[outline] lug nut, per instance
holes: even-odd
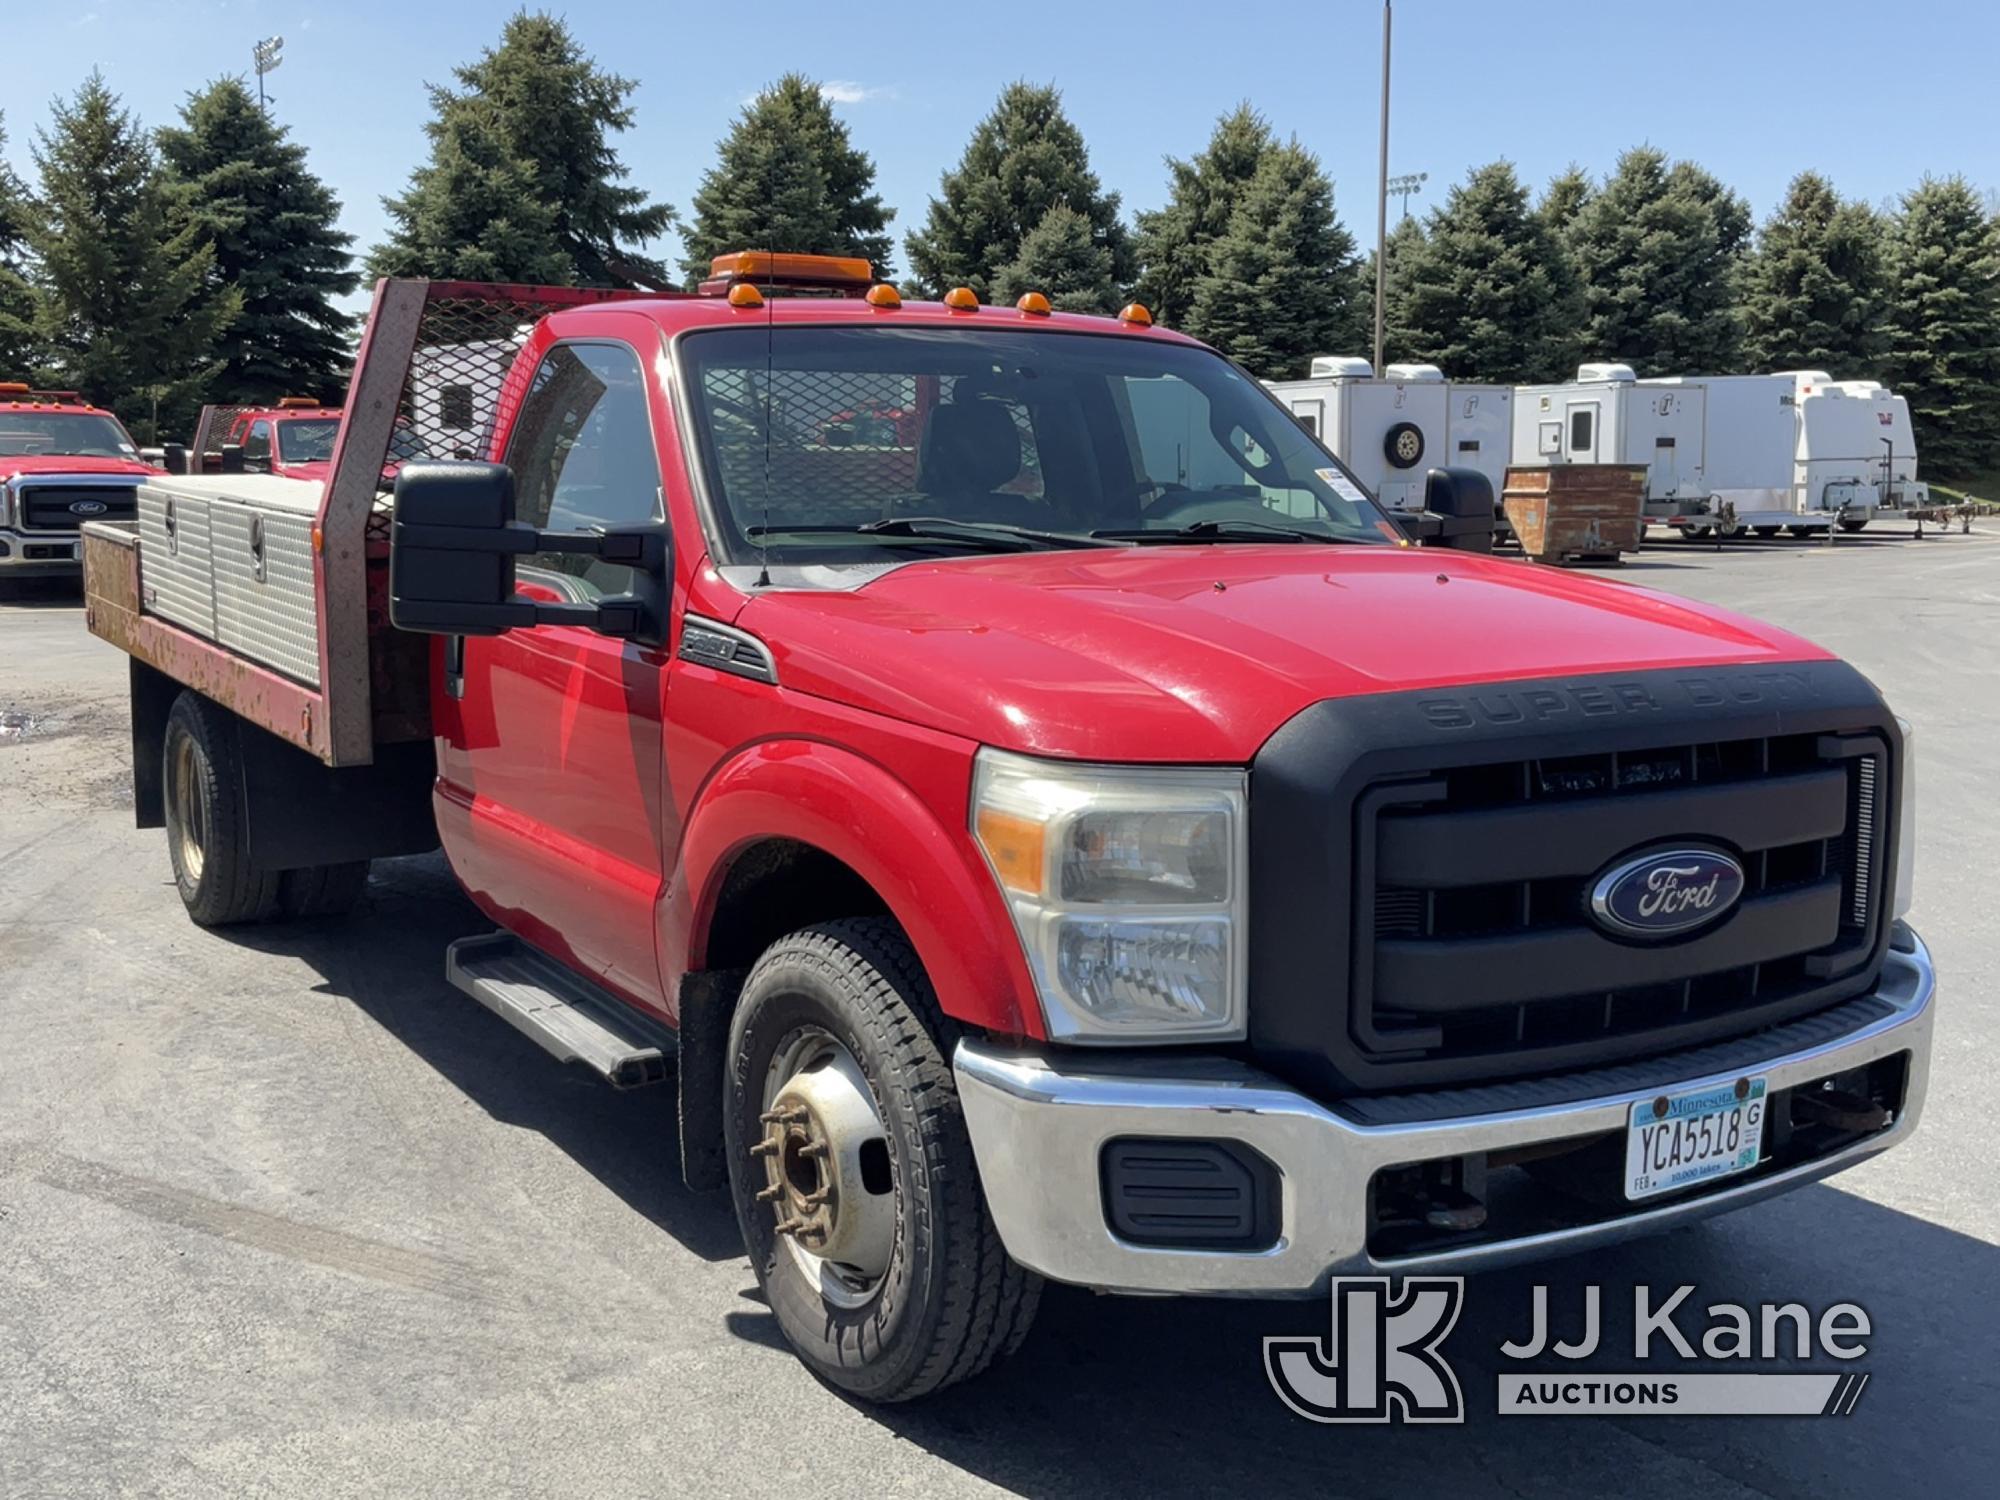
[[[774,1155],[779,1149],[777,1142],[769,1139],[763,1139],[749,1147],[749,1153],[754,1158],[760,1158]]]
[[[758,1192],[755,1196],[757,1202],[773,1202],[783,1196],[784,1188],[782,1184],[773,1184]]]

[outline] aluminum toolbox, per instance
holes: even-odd
[[[138,487],[137,501],[142,559],[142,609],[213,640],[216,628],[212,582],[211,547],[207,499],[183,493],[150,480]]]
[[[144,609],[307,685],[318,686],[320,667],[311,539],[322,488],[317,483],[262,476],[176,476],[147,482],[139,490],[142,598]]]
[[[262,508],[216,499],[210,508],[216,638],[220,644],[309,685],[318,685],[319,653],[313,577],[310,515]]]

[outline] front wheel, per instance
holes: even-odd
[[[826,923],[783,938],[764,953],[747,978],[731,1027],[725,1137],[734,1208],[757,1278],[779,1326],[798,1355],[821,1379],[858,1397],[885,1402],[913,1399],[977,1374],[1024,1339],[1038,1303],[1041,1280],[1008,1258],[985,1205],[948,1058],[953,1035],[909,942],[891,921],[867,919]]]
[[[1849,519],[1843,518],[1838,521],[1840,530],[1847,533],[1857,533],[1863,530],[1868,523],[1867,519]]]

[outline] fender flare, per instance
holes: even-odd
[[[910,938],[947,1016],[1002,1036],[1043,1038],[1042,1014],[1012,920],[968,831],[946,825],[912,789],[879,763],[840,747],[816,740],[782,739],[749,746],[712,774],[686,815],[677,872],[663,900],[660,925],[662,967],[671,994],[683,976],[706,969],[706,943],[726,878],[738,855],[759,842],[777,837],[807,844],[847,865],[877,893]]]

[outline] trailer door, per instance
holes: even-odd
[[[1564,436],[1564,453],[1567,461],[1574,463],[1597,463],[1599,450],[1601,407],[1598,401],[1572,402],[1567,408]]]

